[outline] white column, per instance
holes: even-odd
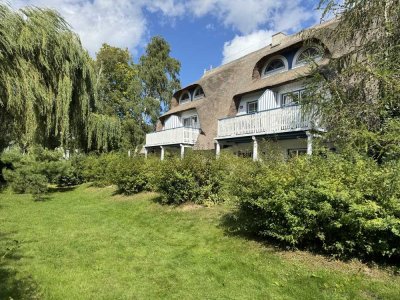
[[[146,160],[148,156],[148,151],[146,147],[144,147],[144,152]]]
[[[184,158],[185,146],[182,144],[180,144],[180,148],[181,152],[180,151],[181,156],[181,160],[182,159]]]
[[[131,150],[128,150],[128,157],[131,157]]]
[[[65,151],[65,159],[68,160],[70,159],[70,150],[68,149],[66,150]]]
[[[216,141],[216,157],[217,159],[220,155],[221,146],[219,142],[220,141]]]
[[[253,161],[257,161],[258,159],[258,144],[257,140],[255,136],[252,137],[253,141]]]
[[[165,152],[164,146],[160,146],[161,150],[161,155],[160,159],[163,160],[164,160],[164,156]]]
[[[313,149],[313,134],[308,131],[306,132],[307,138],[307,153],[308,155],[312,155]]]

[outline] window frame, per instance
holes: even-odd
[[[179,104],[184,104],[192,101],[192,99],[191,95],[189,91],[186,91],[182,93],[179,99]],[[186,95],[187,93],[188,97],[187,99],[183,101],[182,99],[184,95]]]
[[[258,112],[258,100],[252,100],[254,101],[250,101],[246,102],[246,113],[249,114],[253,114]],[[249,106],[253,104],[257,105],[256,106],[256,111],[249,112]]]
[[[321,60],[324,56],[324,52],[322,48],[318,46],[314,45],[307,45],[309,46],[304,46],[299,49],[296,53],[293,59],[293,68],[304,66],[308,64],[308,62],[304,61],[303,62],[299,62],[299,57],[306,51],[311,48],[313,48],[319,51],[320,53],[320,55],[312,59],[316,62]]]
[[[282,107],[286,107],[299,105],[300,100],[302,99],[302,95],[305,93],[306,89],[304,88],[300,89],[298,89],[293,91],[287,92],[280,94],[280,106]],[[285,97],[290,97],[294,94],[298,95],[297,96],[297,101],[295,101],[291,100],[290,103],[283,103],[287,101],[284,101]]]
[[[186,128],[199,128],[199,120],[198,115],[193,115],[189,116],[182,118],[182,126]],[[185,121],[189,119],[191,124],[189,126],[185,126]],[[196,122],[193,122],[194,119],[196,119]]]
[[[276,55],[267,60],[262,69],[261,76],[263,78],[271,76],[275,74],[281,73],[287,71],[288,71],[288,63],[287,58],[281,55]],[[284,67],[266,72],[266,70],[271,63],[276,60],[280,60],[283,62],[284,66]]]
[[[287,149],[287,154],[288,158],[293,158],[298,157],[302,155],[307,155],[307,148],[290,148],[292,149]]]
[[[205,94],[203,88],[200,86],[199,86],[194,90],[193,95],[193,100],[198,100],[205,97]],[[202,92],[202,94],[196,95],[197,90],[198,91],[201,90]]]

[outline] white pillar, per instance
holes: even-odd
[[[220,145],[221,146],[219,142],[220,141],[216,141],[216,157],[217,159],[220,155],[220,151],[221,149]]]
[[[128,157],[131,157],[131,150],[128,150]]]
[[[164,146],[160,146],[161,150],[161,155],[160,159],[163,160],[164,160],[164,156],[165,152],[164,154],[165,151]]]
[[[313,134],[308,131],[306,132],[307,138],[307,153],[308,155],[312,155],[313,149]]]
[[[257,140],[255,136],[252,137],[253,141],[253,161],[257,161],[258,159],[258,144]]]
[[[180,150],[181,158],[182,160],[184,158],[185,146],[182,144],[180,144],[180,148],[181,152]]]
[[[148,151],[146,147],[144,147],[144,152],[146,160],[148,156]]]
[[[70,159],[70,151],[68,148],[65,152],[65,159],[68,160]]]

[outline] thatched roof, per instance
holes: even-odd
[[[288,71],[262,78],[258,72],[257,65],[264,60],[292,47],[300,47],[304,40],[303,35],[299,33],[294,35],[283,37],[279,44],[275,45],[267,45],[263,48],[231,62],[214,69],[206,72],[199,80],[175,93],[172,102],[172,106],[170,110],[162,116],[162,120],[167,116],[192,109],[196,109],[199,116],[200,123],[203,133],[199,138],[195,147],[199,149],[214,149],[214,139],[217,134],[217,120],[222,117],[236,115],[236,106],[232,105],[236,97],[250,92],[280,85],[297,80],[307,75],[309,67],[305,66],[292,69]],[[307,30],[307,32],[312,32],[312,36],[323,44],[326,49],[332,54],[335,45],[331,45],[329,40],[324,40],[323,36],[319,34],[321,28],[333,28],[338,22],[334,20],[313,27]],[[179,97],[185,91],[193,89],[198,86],[201,86],[205,94],[204,98],[187,103],[179,105]],[[328,61],[324,59],[320,64],[324,64]]]

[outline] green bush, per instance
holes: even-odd
[[[216,160],[213,154],[207,153],[189,152],[183,160],[177,159],[171,159],[162,162],[158,185],[158,190],[161,194],[162,202],[169,204],[180,204],[188,201],[198,203],[212,202],[214,203],[223,201],[224,197],[223,189],[227,173],[225,169],[227,160],[223,159]]]
[[[334,154],[327,154],[323,156],[303,157],[284,162],[269,161],[265,163],[256,163],[250,168],[240,168],[234,176],[236,183],[231,185],[231,192],[235,196],[238,209],[236,217],[238,221],[234,229],[260,235],[280,242],[285,245],[321,251],[341,257],[357,256],[367,258],[400,258],[400,177],[400,164],[379,165],[371,159],[357,156],[351,157]]]
[[[92,154],[88,155],[82,158],[77,165],[82,169],[81,174],[86,182],[92,182],[95,186],[102,187],[111,185],[115,184],[117,171],[121,160],[126,160],[127,158],[126,154],[112,153],[100,154],[102,155]]]
[[[161,162],[158,158],[150,158],[146,159],[143,157],[135,157],[131,158],[127,157],[121,157],[115,175],[115,184],[117,185],[119,192],[128,195],[135,194],[144,191],[150,191],[154,192],[158,191],[158,186],[161,180],[162,169]]]

